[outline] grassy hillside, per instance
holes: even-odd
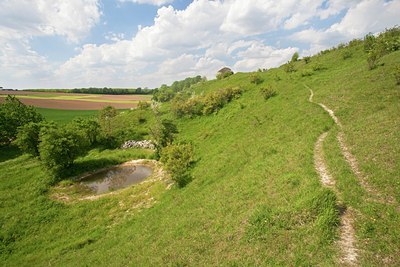
[[[257,74],[264,80],[260,85],[250,83],[252,73],[239,73],[222,80],[210,81],[193,87],[198,96],[229,86],[240,86],[243,90],[242,96],[228,104],[216,114],[178,119],[168,112],[170,104],[162,104],[162,115],[175,121],[180,131],[177,139],[193,143],[197,160],[192,170],[193,181],[181,189],[174,187],[166,191],[161,184],[150,191],[155,200],[148,208],[135,208],[141,200],[134,197],[142,190],[136,186],[114,195],[96,200],[65,204],[49,197],[52,187],[52,178],[42,168],[37,160],[11,152],[0,164],[1,263],[7,266],[32,265],[122,265],[143,266],[166,265],[337,265],[341,254],[338,244],[341,209],[351,206],[355,211],[355,228],[360,265],[400,265],[400,217],[399,213],[400,191],[400,88],[393,75],[400,63],[399,51],[382,57],[377,68],[369,71],[363,44],[333,50],[311,58],[307,65],[303,60],[294,63],[295,72],[287,73],[282,67]],[[136,158],[151,157],[148,151],[95,150],[77,162],[82,172]],[[328,134],[323,146],[329,171],[336,180],[339,194],[321,185],[319,176],[314,167],[314,146],[318,137],[327,130]],[[336,136],[337,131],[343,131],[347,143],[369,185],[385,199],[394,198],[394,202],[377,201],[362,185],[343,157]],[[308,101],[310,87],[314,91],[314,102],[324,104],[334,111],[344,127],[339,129],[329,115],[319,106]],[[259,91],[262,87],[272,87],[278,94],[265,101]],[[345,50],[351,56],[344,59]]]

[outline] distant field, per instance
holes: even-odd
[[[53,121],[60,123],[66,123],[74,119],[75,118],[80,117],[85,118],[96,117],[98,113],[98,110],[65,110],[53,109],[41,108],[37,108],[37,111],[41,113],[46,119],[46,120]]]
[[[144,95],[101,95],[79,94],[60,93],[50,92],[51,93],[43,92],[13,91],[0,91],[0,102],[2,102],[5,96],[9,94],[17,96],[24,104],[36,106],[37,107],[53,109],[72,110],[98,110],[106,106],[111,105],[118,109],[127,109],[136,107],[139,101],[149,101],[152,96]]]

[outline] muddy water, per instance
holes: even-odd
[[[128,186],[134,184],[139,183],[152,174],[152,168],[142,165],[138,165],[130,166],[117,166],[94,174],[89,176],[81,181],[81,185],[90,188],[94,193],[99,194],[105,193],[110,191],[114,191]]]

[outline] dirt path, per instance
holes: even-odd
[[[370,185],[367,180],[367,175],[363,174],[359,167],[358,162],[354,155],[350,151],[350,150],[345,141],[345,137],[343,131],[343,127],[340,121],[336,116],[333,110],[329,109],[328,107],[321,103],[317,103],[313,101],[313,95],[314,97],[313,91],[307,85],[304,86],[310,90],[310,94],[309,101],[322,107],[330,116],[334,121],[337,126],[338,126],[340,131],[338,132],[337,139],[342,153],[346,161],[357,178],[359,182],[364,189],[369,195],[372,200],[383,204],[387,203],[397,205],[396,201],[393,197],[389,196],[384,197],[384,196]]]
[[[354,226],[354,214],[353,209],[349,207],[341,212],[340,233],[340,237],[338,242],[341,253],[341,256],[338,262],[342,265],[357,266],[358,251],[356,247],[356,240]],[[324,156],[323,147],[323,143],[329,132],[323,132],[319,137],[315,145],[314,152],[314,164],[317,171],[320,177],[322,185],[333,190],[340,198],[340,193],[335,185],[335,179],[331,175],[328,170],[326,162]],[[329,110],[326,106],[322,104],[318,104],[319,105],[326,110],[333,119],[337,125],[341,126],[340,122],[332,110]],[[310,93],[309,102],[316,104],[313,100],[313,92],[309,87]]]

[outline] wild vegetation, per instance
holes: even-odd
[[[12,145],[2,149],[0,160],[0,222],[0,260],[4,266],[33,265],[138,265],[142,266],[177,265],[263,265],[328,266],[343,265],[340,243],[342,213],[350,208],[355,211],[353,216],[357,254],[357,264],[363,266],[400,266],[400,216],[399,212],[400,194],[400,127],[399,49],[392,45],[376,59],[374,68],[370,69],[367,37],[322,52],[317,55],[289,62],[293,71],[287,71],[287,65],[257,73],[261,83],[252,82],[255,73],[236,73],[228,78],[192,84],[161,104],[130,111],[116,112],[110,107],[97,116],[100,130],[115,140],[136,138],[136,134],[156,142],[157,151],[137,149],[106,149],[102,146],[86,147],[86,153],[77,153],[62,183],[67,186],[75,175],[137,158],[160,158],[177,184],[167,191],[161,182],[151,187],[143,183],[116,194],[97,199],[67,203],[51,197],[56,183],[37,158],[23,154]],[[322,133],[327,133],[321,148],[327,169],[336,182],[335,189],[323,187],[314,165],[315,145]],[[48,139],[61,140],[63,145],[80,132],[81,119],[46,128],[56,137]],[[395,44],[400,37],[396,28],[374,37],[373,43]],[[337,137],[339,132],[343,133],[348,150],[356,159],[360,173],[355,173],[343,153],[343,148]],[[191,106],[195,115],[175,113],[176,103]],[[222,97],[226,88],[240,88],[240,93],[229,101]],[[341,122],[339,126],[318,103],[330,108]],[[28,122],[22,129],[36,136],[35,122]],[[221,103],[210,108],[211,112],[203,113],[206,103]],[[39,155],[45,147],[39,143]],[[365,180],[373,190],[365,189]],[[309,102],[311,89],[313,93],[313,102]],[[68,130],[74,133],[63,136]]]

